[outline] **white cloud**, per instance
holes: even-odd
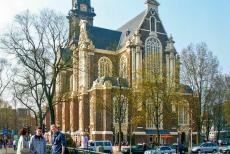
[[[12,22],[15,15],[27,9],[28,9],[33,12],[36,12],[42,8],[44,8],[48,7],[48,4],[53,0],[7,0],[3,2],[2,2],[0,6],[0,32]]]

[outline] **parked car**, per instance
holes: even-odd
[[[202,143],[201,145],[193,147],[192,150],[193,153],[204,152],[218,152],[219,151],[219,147],[216,143],[210,142],[204,142],[206,143]]]
[[[152,149],[150,146],[142,144],[137,144],[139,145],[131,146],[131,150],[132,154],[144,154],[145,151],[148,150]],[[127,147],[122,147],[121,152],[124,154],[129,154],[130,150],[130,147],[129,147],[125,146]]]
[[[159,146],[154,149],[145,151],[144,154],[176,154],[176,150],[169,146]]]
[[[171,148],[175,149],[177,154],[178,148],[178,143],[173,143],[171,146]],[[182,145],[182,149],[183,153],[188,152],[188,147],[186,147],[183,143]]]
[[[109,153],[112,154],[113,153],[113,149],[112,151],[113,147],[111,141],[107,140],[99,140],[97,141],[93,141],[89,143],[89,150],[96,151],[97,151],[97,148],[102,147],[103,148],[103,152],[105,153]]]
[[[220,153],[229,154],[230,154],[230,144],[229,143],[227,144],[222,144],[219,148]]]

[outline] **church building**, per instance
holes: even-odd
[[[69,21],[69,46],[61,51],[64,60],[70,58],[71,62],[72,68],[64,71],[59,74],[56,94],[57,102],[55,106],[56,123],[60,126],[61,130],[72,135],[81,135],[87,132],[91,140],[107,139],[117,143],[118,125],[114,117],[113,108],[111,111],[99,109],[101,104],[106,104],[112,107],[117,100],[116,91],[120,90],[124,91],[133,88],[134,84],[137,80],[141,81],[143,78],[143,74],[139,72],[147,67],[151,68],[151,62],[158,65],[161,72],[176,85],[179,85],[179,64],[180,59],[174,46],[174,42],[173,37],[168,35],[161,21],[158,10],[159,4],[156,0],[145,0],[146,9],[142,12],[116,30],[108,29],[94,26],[93,22],[96,15],[92,6],[90,0],[72,0],[72,7],[67,17]],[[144,123],[141,127],[137,128],[133,133],[136,137],[135,142],[151,142],[154,140],[153,135],[156,127]],[[186,104],[178,110],[178,125],[188,130],[189,124],[189,116],[185,108]],[[122,125],[122,141],[129,141],[129,116],[125,116]],[[191,91],[188,87],[183,86],[181,93],[190,95]],[[173,135],[173,132],[164,127],[164,122],[161,126],[161,131]],[[178,135],[178,126],[175,130],[174,135]],[[150,55],[156,55],[152,58],[145,58]],[[144,61],[148,61],[148,66],[144,65]]]

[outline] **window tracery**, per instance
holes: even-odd
[[[127,60],[126,56],[122,56],[120,59],[120,72],[119,73],[120,77],[125,78],[129,77],[128,76],[127,69]]]
[[[112,75],[112,63],[110,59],[106,57],[103,57],[99,59],[98,66],[98,76],[100,77],[107,76],[111,77]]]
[[[146,73],[147,73],[151,76],[155,75],[153,74],[155,73],[159,73],[161,69],[162,57],[162,47],[160,42],[155,36],[151,36],[146,40],[145,45],[145,69]]]

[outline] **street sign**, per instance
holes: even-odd
[[[7,129],[3,129],[2,132],[4,135],[7,135],[8,133]]]

